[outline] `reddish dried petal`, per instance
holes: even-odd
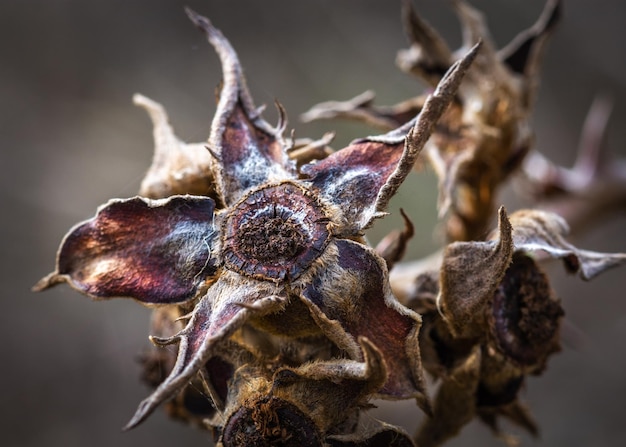
[[[384,135],[357,140],[347,147],[314,164],[310,164],[302,167],[302,172],[311,178],[312,185],[322,196],[342,209],[344,216],[345,234],[353,234],[370,226],[375,218],[382,215],[390,200],[410,171],[424,145],[429,138],[435,124],[447,108],[454,97],[464,75],[473,61],[481,44],[477,44],[461,59],[450,68],[438,85],[434,92],[428,97],[416,119]]]
[[[244,324],[251,314],[262,314],[280,310],[284,305],[284,298],[274,295],[276,289],[268,284],[247,279],[233,272],[229,272],[222,275],[195,307],[189,323],[181,332],[171,338],[163,339],[152,337],[153,342],[160,345],[179,343],[176,363],[170,374],[149,397],[142,401],[133,417],[125,428],[130,430],[144,420],[158,405],[185,386],[216,352],[216,344],[227,337]]]
[[[360,356],[359,349],[352,353],[357,337],[366,337],[382,352],[388,371],[388,379],[379,392],[384,397],[397,398],[424,397],[417,337],[421,321],[419,315],[399,304],[391,292],[388,282],[387,271],[384,261],[369,248],[349,240],[336,240],[335,244],[337,252],[337,264],[325,270],[306,287],[303,294],[317,319],[316,313],[321,312],[326,319],[339,323],[341,328],[327,335],[341,347],[348,350],[351,356]]]
[[[59,251],[56,271],[35,285],[35,290],[42,290],[59,283],[66,282],[79,291],[96,298],[130,297],[145,303],[156,304],[177,303],[192,299],[201,287],[216,273],[216,259],[212,255],[218,236],[214,222],[214,202],[211,198],[190,196],[176,196],[165,200],[151,200],[138,197],[129,199],[111,201],[100,209],[95,217],[75,227],[65,238]]]
[[[209,42],[213,45],[222,63],[223,83],[215,116],[212,123],[209,145],[221,165],[220,176],[218,180],[221,198],[226,205],[232,205],[249,189],[267,182],[295,178],[293,163],[287,157],[282,134],[284,126],[284,113],[280,105],[278,108],[281,115],[281,122],[275,129],[260,117],[260,110],[255,107],[248,91],[237,54],[229,42],[218,29],[214,27],[208,19],[187,8],[188,14],[193,23],[205,33]]]

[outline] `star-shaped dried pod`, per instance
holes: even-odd
[[[366,339],[362,338],[358,341],[363,352],[363,362],[345,359],[311,362],[296,368],[282,368],[274,369],[254,363],[247,363],[236,369],[221,420],[216,424],[219,435],[216,445],[225,447],[245,445],[342,446],[360,446],[373,445],[373,441],[396,439],[391,445],[413,445],[408,436],[399,429],[388,425],[379,425],[375,429],[363,430],[358,421],[360,411],[368,406],[369,397],[385,383],[388,374],[382,354]]]
[[[403,2],[403,21],[412,47],[398,53],[397,63],[402,70],[416,75],[434,86],[454,60],[476,42],[481,40],[483,49],[458,91],[456,100],[439,123],[424,152],[439,179],[438,209],[441,217],[445,219],[445,234],[449,240],[476,240],[484,234],[493,213],[495,195],[498,188],[520,164],[531,147],[532,139],[529,117],[538,83],[540,60],[550,34],[560,15],[560,0],[548,0],[542,15],[535,24],[515,37],[509,45],[498,51],[490,35],[483,15],[464,1],[457,0],[452,3],[463,27],[463,45],[455,52],[449,49],[444,39],[416,13],[409,0]],[[384,129],[394,127],[415,115],[423,106],[424,97],[417,97],[389,107],[373,107],[373,93],[367,92],[345,102],[330,102],[317,105],[303,115],[305,121],[338,117],[360,120]]]
[[[58,253],[56,270],[34,286],[39,291],[63,282],[92,298],[130,297],[149,306],[186,304],[193,307],[182,330],[169,338],[151,338],[158,345],[178,344],[178,358],[169,376],[142,402],[127,428],[137,425],[161,403],[185,387],[213,355],[217,346],[246,324],[289,338],[323,336],[333,342],[350,359],[363,360],[357,337],[367,337],[382,353],[389,372],[386,382],[377,392],[383,397],[394,399],[416,398],[422,406],[427,407],[422,381],[417,338],[421,317],[397,302],[390,289],[385,261],[363,242],[363,231],[383,214],[392,196],[405,178],[439,118],[448,106],[476,53],[476,47],[452,66],[414,120],[384,135],[359,139],[321,161],[303,166],[300,173],[288,156],[281,126],[273,127],[262,119],[249,94],[237,55],[225,37],[205,18],[188,9],[188,16],[205,34],[217,52],[223,67],[223,82],[208,144],[216,161],[213,167],[217,200],[224,206],[219,210],[211,197],[186,195],[154,200],[139,197],[113,200],[99,209],[95,217],[74,227],[64,239]]]

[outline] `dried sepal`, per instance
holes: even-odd
[[[492,297],[510,264],[514,250],[511,226],[503,207],[499,213],[499,233],[497,241],[479,242],[458,242],[448,245],[445,250],[440,276],[440,293],[437,299],[437,303],[441,313],[455,335],[461,337],[472,336],[481,329],[474,326],[483,324],[480,319],[483,314],[482,310]]]
[[[164,338],[151,337],[152,342],[161,346],[178,344],[177,360],[169,375],[148,398],[141,402],[136,412],[124,429],[130,429],[142,422],[159,404],[182,388],[215,353],[215,346],[243,325],[252,313],[263,314],[278,312],[286,306],[286,297],[277,295],[275,290],[267,283],[243,283],[236,273],[228,272],[220,277],[195,307],[185,328],[172,337]]]
[[[164,198],[179,194],[189,194],[216,197],[214,173],[215,160],[205,144],[199,143],[186,144],[177,137],[169,121],[167,113],[162,105],[142,95],[135,94],[132,101],[146,110],[153,124],[153,135],[155,146],[153,161],[140,186],[139,195],[154,199]]]
[[[218,188],[218,196],[227,205],[233,204],[248,190],[264,183],[279,180],[293,175],[295,167],[287,157],[282,133],[284,129],[284,121],[274,128],[260,117],[261,110],[256,108],[249,93],[237,54],[229,42],[218,29],[214,27],[208,19],[187,8],[187,13],[192,22],[203,32],[217,53],[222,64],[223,80],[216,112],[211,127],[209,146],[215,153],[220,162],[220,169],[215,172]],[[283,115],[281,106],[278,111]]]
[[[436,85],[455,58],[442,36],[416,13],[411,0],[402,0],[402,20],[405,32],[411,44],[409,49],[399,51],[396,58],[396,64],[402,71],[413,74],[426,81],[431,85]]]
[[[168,199],[154,200],[139,198],[113,200],[99,209],[95,217],[74,227],[64,239],[58,252],[56,270],[35,285],[33,290],[40,291],[60,283],[67,283],[77,290],[94,298],[131,297],[145,304],[170,304],[190,300],[206,289],[217,273],[218,262],[214,255],[219,246],[219,237],[214,224],[214,201],[208,197],[185,196],[174,196]]]
[[[349,240],[340,240],[336,242],[337,251],[336,266],[324,272],[304,289],[303,295],[319,325],[338,346],[348,352],[352,358],[359,358],[359,352],[355,350],[357,337],[366,337],[381,351],[389,371],[389,376],[384,386],[377,392],[383,397],[393,399],[404,399],[415,397],[420,405],[428,412],[428,402],[424,390],[417,339],[421,320],[419,316],[398,303],[388,287],[387,271],[383,260],[376,255],[372,250]]]
[[[353,231],[359,231],[369,227],[375,218],[381,216],[393,196],[412,168],[421,150],[429,139],[435,125],[453,99],[463,77],[471,65],[481,45],[477,44],[462,58],[453,65],[442,79],[433,93],[429,95],[416,119],[384,135],[357,140],[347,147],[314,164],[304,166],[301,171],[311,178],[312,186],[319,190],[321,196],[350,212],[343,216],[347,222],[355,222],[347,227]],[[359,196],[359,201],[355,204],[353,197]]]
[[[510,216],[510,220],[513,227],[513,240],[517,250],[527,252],[539,252],[538,255],[545,254],[553,258],[562,259],[568,272],[578,274],[583,280],[589,280],[609,269],[620,265],[626,262],[626,254],[618,253],[603,253],[577,248],[565,240],[564,236],[568,234],[569,230],[567,223],[564,219],[553,213],[536,210],[520,210]]]
[[[383,238],[377,245],[375,249],[378,254],[385,260],[388,270],[391,270],[394,265],[402,259],[405,254],[409,240],[414,236],[415,229],[413,224],[402,208],[400,212],[404,222],[404,228],[401,230],[397,230],[393,231]]]

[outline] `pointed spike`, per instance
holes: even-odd
[[[446,71],[452,62],[452,54],[444,39],[428,23],[421,19],[414,8],[411,0],[402,0],[402,19],[405,32],[411,44],[411,48],[398,52],[396,63],[402,71],[414,73],[435,85]]]
[[[521,32],[511,40],[512,41],[498,52],[498,57],[513,71],[517,73],[522,74],[530,81],[537,75],[539,63],[542,53],[550,35],[560,20],[562,13],[562,5],[561,0],[548,0],[541,15],[533,26]]]

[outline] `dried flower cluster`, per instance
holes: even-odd
[[[345,102],[322,103],[303,115],[307,120],[340,116],[360,119],[389,131],[383,135],[358,139],[339,151],[330,150],[331,133],[318,140],[285,139],[286,112],[276,103],[280,119],[275,127],[266,122],[249,94],[237,55],[226,38],[205,18],[188,9],[190,20],[203,31],[221,59],[223,79],[207,144],[186,144],[176,137],[162,105],[137,94],[134,101],[148,111],[154,125],[155,157],[136,198],[110,200],[91,219],[74,227],[61,243],[55,271],[34,286],[39,291],[62,282],[93,298],[129,297],[154,308],[151,339],[156,347],[143,355],[143,380],[155,389],[141,404],[126,428],[135,427],[163,402],[170,416],[212,431],[218,446],[436,446],[454,436],[476,416],[500,434],[497,421],[503,416],[535,434],[539,429],[517,395],[527,375],[541,374],[551,354],[560,350],[559,330],[564,311],[540,264],[547,257],[561,259],[567,270],[586,280],[626,260],[625,254],[607,254],[577,249],[564,239],[569,227],[562,217],[549,211],[521,210],[508,216],[503,207],[498,212],[498,229],[484,238],[493,217],[497,188],[528,160],[533,138],[528,119],[538,81],[540,56],[560,11],[560,1],[550,0],[537,23],[497,52],[480,13],[461,0],[453,3],[464,29],[464,46],[454,53],[405,0],[403,15],[412,46],[398,55],[399,68],[417,75],[433,86],[433,92],[388,108],[372,107],[370,94]],[[404,211],[405,228],[388,236],[375,248],[369,246],[363,232],[385,214],[389,201],[421,156],[431,164],[440,179],[439,207],[448,243],[432,263],[399,263],[415,230]],[[367,426],[358,420],[373,398],[412,399],[427,415],[415,436],[383,422]],[[433,396],[425,387],[424,372],[441,384]],[[541,179],[526,178],[529,185],[540,185]],[[177,353],[162,346],[177,345]]]

